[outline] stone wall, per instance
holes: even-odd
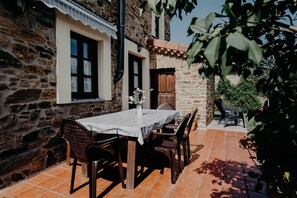
[[[151,66],[157,69],[164,68],[175,68],[176,84],[176,109],[180,110],[183,115],[190,113],[196,108],[198,108],[198,128],[205,128],[211,121],[213,117],[213,103],[214,93],[213,95],[214,87],[214,78],[206,79],[202,79],[198,73],[198,70],[201,65],[199,64],[194,64],[190,67],[188,67],[186,60],[155,54],[156,64],[152,64]],[[153,61],[153,55],[152,58]]]
[[[23,14],[17,11],[10,1],[0,1],[0,188],[4,187],[65,159],[65,143],[61,138],[59,131],[60,122],[65,118],[75,119],[104,114],[121,110],[121,99],[122,85],[121,81],[112,86],[112,101],[106,101],[60,105],[56,104],[56,58],[55,23],[55,10],[47,8],[43,3],[35,1],[29,1],[27,9]],[[127,0],[126,5],[126,20],[134,23],[127,23],[126,36],[132,40],[142,39],[150,30],[150,14],[146,13],[144,18],[135,18],[134,14],[138,13],[138,5],[140,1],[135,2]],[[95,1],[91,0],[80,0],[81,4],[103,17],[116,24],[118,15],[117,11],[118,1],[112,0]],[[117,41],[112,39],[112,76],[117,66]]]

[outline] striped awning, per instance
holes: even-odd
[[[115,25],[107,21],[90,11],[73,1],[69,0],[41,0],[44,4],[51,8],[55,8],[62,12],[62,13],[66,14],[70,16],[75,20],[80,20],[83,24],[88,25],[94,29],[98,30],[103,33],[105,33],[115,39],[117,38],[116,31],[117,33],[117,29]]]

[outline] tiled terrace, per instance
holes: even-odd
[[[114,184],[107,178],[108,174],[97,179],[97,193],[98,197],[143,197],[147,198],[152,197],[197,197],[201,198],[210,197],[269,197],[264,191],[258,192],[254,192],[255,180],[249,177],[247,172],[254,169],[254,165],[249,156],[248,151],[239,148],[239,140],[247,134],[243,132],[238,132],[226,131],[228,127],[224,130],[211,129],[203,130],[197,130],[192,132],[190,137],[192,158],[189,165],[185,167],[178,179],[176,184],[172,185],[170,181],[170,172],[169,168],[165,168],[164,173],[160,173],[160,169],[151,170],[138,185],[135,190],[126,189],[122,189],[119,183]],[[69,193],[69,187],[71,171],[71,167],[63,163],[36,175],[31,178],[11,186],[0,191],[0,197],[16,197],[14,198],[39,197],[45,198],[80,197],[78,198],[88,197],[88,185],[84,185],[82,188],[71,195]],[[81,168],[79,167],[78,175],[75,181],[78,185],[82,184],[88,180],[81,175]]]

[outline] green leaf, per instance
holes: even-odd
[[[237,32],[233,33],[230,33],[226,38],[226,43],[235,48],[243,51],[247,51],[248,50],[250,45],[249,44],[250,42],[249,41],[244,35]]]
[[[188,65],[191,65],[193,61],[194,61],[199,52],[200,52],[203,45],[204,44],[198,41],[196,41],[191,47],[189,50],[189,54],[187,60]]]
[[[214,67],[215,64],[219,56],[220,45],[221,41],[221,36],[219,36],[214,38],[208,43],[208,44],[204,52],[204,54],[210,65],[210,66]]]
[[[205,22],[205,29],[208,30],[212,24],[214,19],[215,19],[216,15],[214,12],[212,12],[206,17]]]
[[[192,21],[190,26],[188,32],[189,35],[193,33],[202,33],[202,34],[207,32],[207,31],[205,27],[205,20],[203,19],[198,18],[194,18]]]
[[[261,17],[261,15],[259,11],[257,10],[255,11],[248,17],[247,22],[247,26],[252,27],[256,26],[260,21]]]
[[[229,20],[231,26],[236,26],[237,17],[235,15],[228,4],[224,4],[223,7],[224,12],[226,13],[230,20],[230,22]]]
[[[231,66],[227,66],[227,50],[226,50],[221,58],[221,76],[224,77],[228,75],[231,71],[233,67]]]
[[[249,43],[249,47],[248,56],[255,64],[259,64],[262,59],[263,56],[262,51],[262,50],[258,44],[254,41],[250,41]]]

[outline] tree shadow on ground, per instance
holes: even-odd
[[[202,163],[201,167],[194,170],[199,174],[204,174],[213,176],[211,182],[213,186],[212,193],[209,195],[212,197],[250,197],[248,189],[252,191],[255,189],[250,188],[249,184],[256,184],[256,181],[252,181],[253,179],[248,177],[248,171],[253,170],[257,171],[256,166],[248,166],[248,164],[237,161],[231,160],[223,160],[215,158],[213,161],[209,162],[206,161]],[[258,194],[261,195],[266,198],[266,194]]]

